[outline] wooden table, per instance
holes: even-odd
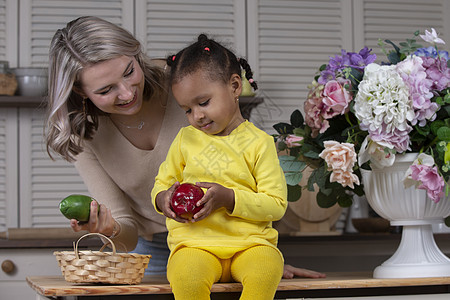
[[[315,298],[340,297],[373,296],[450,293],[450,277],[399,279],[373,279],[371,273],[364,272],[360,273],[350,272],[352,273],[333,273],[327,274],[327,278],[317,279],[307,279],[303,278],[285,279],[281,280],[275,299],[282,299],[310,297]],[[171,289],[165,277],[151,276],[145,276],[141,284],[135,285],[69,284],[61,276],[34,276],[26,278],[28,283],[42,299],[120,299],[174,299],[171,293]],[[242,286],[238,283],[218,283],[213,285],[211,299],[238,299]]]

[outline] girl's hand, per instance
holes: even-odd
[[[326,274],[307,269],[299,268],[291,266],[293,265],[285,264],[284,267],[283,278],[286,279],[291,279],[295,277],[314,278],[325,278]]]
[[[115,222],[114,218],[112,217],[111,210],[102,203],[99,207],[97,201],[92,201],[90,205],[90,212],[89,221],[85,223],[79,223],[77,220],[73,219],[70,220],[70,224],[72,228],[76,233],[82,230],[86,230],[91,233],[100,233],[110,237],[113,233]]]
[[[197,206],[205,205],[198,213],[196,213],[193,217],[192,221],[194,222],[199,221],[205,218],[209,215],[214,211],[224,206],[228,211],[232,212],[234,208],[234,191],[221,185],[216,183],[206,182],[197,182],[196,185],[203,188],[207,188],[207,191],[202,199],[197,202]]]
[[[178,181],[172,185],[168,190],[158,193],[155,200],[157,206],[159,210],[161,210],[163,214],[167,217],[175,220],[182,223],[186,223],[189,222],[189,221],[176,215],[171,206],[171,201],[172,195],[175,190],[180,184]]]

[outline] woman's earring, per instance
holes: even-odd
[[[235,100],[235,102],[239,102],[239,97],[236,97]]]

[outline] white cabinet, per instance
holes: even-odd
[[[0,269],[0,300],[10,300],[14,299],[27,300],[31,300],[36,299],[36,293],[28,285],[26,281],[26,277],[31,276],[61,275],[61,271],[53,254],[53,249],[49,248],[35,249],[31,248],[27,249],[17,249],[0,249],[0,264],[2,264],[6,261],[10,261],[14,266],[14,270],[10,274]]]

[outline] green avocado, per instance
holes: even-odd
[[[59,205],[59,209],[64,216],[69,219],[75,219],[81,222],[86,222],[89,220],[90,212],[90,206],[91,202],[96,200],[88,196],[82,195],[70,195],[62,200]]]

